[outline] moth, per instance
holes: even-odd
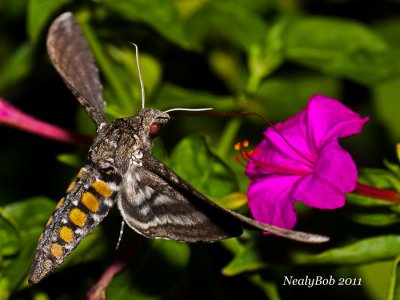
[[[80,242],[87,235],[106,217],[112,207],[117,205],[124,222],[135,231],[148,238],[162,238],[185,242],[213,242],[242,235],[242,227],[263,231],[267,231],[283,237],[304,242],[316,243],[325,242],[328,238],[320,235],[288,230],[261,223],[215,204],[187,183],[152,155],[152,141],[170,119],[169,113],[154,109],[142,108],[136,115],[108,122],[104,115],[105,103],[102,96],[102,87],[95,62],[79,24],[70,11],[61,15],[51,24],[47,39],[47,47],[50,60],[69,88],[97,127],[97,136],[89,150],[84,167],[80,170],[76,180],[72,182],[50,218],[39,240],[33,260],[28,280],[31,285],[36,284],[59,266]]]

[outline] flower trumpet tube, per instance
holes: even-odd
[[[23,112],[12,105],[3,99],[0,98],[0,123],[39,135],[47,138],[67,143],[78,144],[76,143],[91,144],[92,140],[91,137],[75,133],[51,124],[45,122],[37,119]]]

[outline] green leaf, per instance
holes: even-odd
[[[216,35],[225,39],[244,50],[249,51],[251,45],[260,41],[267,27],[263,19],[255,12],[250,9],[247,3],[228,0],[221,0],[219,1],[208,1],[206,5],[202,5],[191,17],[187,22],[186,27],[188,32],[187,36],[191,39],[193,44],[201,44],[207,37]]]
[[[354,267],[355,272],[354,276],[346,276],[349,277],[353,277],[353,280],[362,282],[356,282],[363,286],[364,293],[370,297],[369,299],[387,299],[388,293],[388,287],[390,283],[390,273],[392,269],[392,261],[381,261],[372,263],[365,264]],[[376,275],[379,274],[379,276]]]
[[[359,174],[359,178],[358,179],[360,183],[376,188],[395,192],[400,190],[400,180],[397,174],[387,170],[381,169],[362,169]],[[393,202],[383,199],[368,197],[363,195],[355,194],[348,194],[348,199],[350,203],[354,205],[365,206],[389,206],[394,204]]]
[[[279,296],[279,292],[277,287],[277,283],[274,282],[270,280],[269,281],[262,278],[260,274],[255,274],[250,277],[250,281],[255,285],[261,289],[267,297],[268,299],[273,300],[279,300],[282,298]]]
[[[392,172],[387,170],[380,169],[365,168],[361,170],[359,177],[360,182],[376,187],[384,189],[392,189],[400,192],[400,181],[398,176]]]
[[[29,270],[34,251],[37,241],[45,226],[46,222],[55,208],[55,203],[47,198],[41,197],[36,197],[8,204],[4,209],[13,219],[18,226],[20,242],[23,247],[19,247],[19,252],[13,257],[8,258],[6,263],[3,268],[0,265],[0,271],[9,281],[14,291],[20,284],[24,287],[27,283],[25,279]],[[80,243],[80,244],[71,254],[63,265],[64,267],[84,262],[98,259],[104,255],[104,250],[108,246],[107,239],[102,231],[100,227],[98,227]]]
[[[386,213],[354,213],[351,215],[351,219],[356,222],[361,224],[375,226],[386,226],[395,224],[400,222],[400,215],[397,213],[392,213],[388,212]]]
[[[399,161],[400,163],[400,143],[397,143],[396,146],[396,150],[397,158]]]
[[[27,285],[26,277],[30,268],[35,247],[36,247],[38,239],[45,225],[41,226],[37,226],[25,229],[21,231],[21,243],[23,246],[17,257],[9,260],[9,262],[3,271],[5,277],[9,278],[10,283],[13,290],[17,289],[20,285],[22,286]]]
[[[233,276],[249,271],[255,271],[266,268],[269,265],[265,261],[260,253],[258,248],[253,245],[249,245],[251,246],[247,246],[237,253],[234,258],[230,261],[228,265],[223,268],[222,273],[227,276]]]
[[[400,48],[400,21],[398,17],[396,16],[388,16],[385,18],[380,19],[376,22],[374,22],[374,29],[376,29],[379,34],[389,43],[394,47],[399,48]]]
[[[171,155],[170,164],[171,168],[179,175],[206,195],[213,198],[218,198],[237,191],[238,187],[232,172],[221,160],[208,149],[205,139],[199,136],[194,136],[184,139],[175,147]]]
[[[397,163],[392,163],[386,160],[383,161],[383,162],[386,168],[399,179],[400,179],[400,165]]]
[[[189,43],[185,35],[184,27],[174,6],[172,1],[158,0],[146,1],[148,0],[138,0],[134,1],[124,0],[119,1],[107,0],[98,1],[104,5],[109,9],[114,11],[126,19],[134,22],[141,21],[151,26],[161,34],[171,41],[186,49],[193,48],[193,44]]]
[[[339,264],[343,265],[350,264],[360,264],[372,262],[379,260],[391,259],[397,256],[400,250],[400,235],[383,235],[377,237],[367,238],[342,247],[331,249],[316,255],[311,255],[299,254],[294,256],[294,261],[300,264]]]
[[[18,226],[21,245],[23,245],[17,255],[7,260],[6,266],[0,271],[5,277],[9,279],[11,289],[15,290],[20,284],[27,284],[22,280],[25,279],[31,264],[31,261],[36,244],[40,234],[43,230],[45,224],[55,207],[55,203],[49,199],[42,197],[36,197],[12,203],[3,208],[13,219]]]
[[[396,257],[393,263],[392,273],[390,283],[388,295],[387,299],[390,300],[395,300],[400,298],[400,268],[399,264],[400,260],[400,256]]]
[[[210,67],[215,75],[225,83],[228,88],[233,94],[237,93],[241,93],[244,89],[244,79],[248,77],[248,72],[246,67],[240,54],[232,49],[216,49],[212,50],[210,49],[208,60]]]
[[[238,238],[230,238],[232,239],[228,239],[220,241],[220,244],[224,246],[228,251],[235,255],[239,254],[240,252],[244,250],[245,246],[242,244]]]
[[[77,131],[83,134],[94,137],[96,134],[96,127],[94,123],[83,108],[79,107],[76,113],[76,123]]]
[[[189,255],[190,253],[188,245],[172,241],[160,240],[148,240],[139,250],[134,256],[129,267],[125,268],[118,276],[114,278],[107,290],[107,296],[111,299],[117,300],[120,299],[159,299],[173,287],[182,276],[189,261]]]
[[[341,76],[353,80],[362,84],[371,85],[399,76],[400,61],[398,59],[400,55],[400,51],[398,50],[389,49],[385,51],[375,53],[365,49],[357,49],[334,61],[325,67],[325,65],[322,69],[331,74]]]
[[[243,118],[236,117],[229,120],[223,130],[223,133],[221,137],[217,147],[216,148],[216,153],[221,157],[227,157],[228,154],[232,148],[232,144],[233,145],[237,142],[237,138],[238,132],[243,122]]]
[[[387,162],[386,164],[394,171],[390,171],[382,169],[362,169],[359,175],[359,182],[365,186],[360,185],[355,192],[346,195],[347,204],[350,204],[346,210],[345,213],[354,221],[361,224],[375,226],[385,226],[395,224],[400,221],[400,215],[398,211],[398,204],[392,199],[395,195],[396,191],[400,186],[399,185],[398,169],[394,165]],[[363,190],[368,188],[377,189],[369,191],[367,190],[363,192]],[[390,194],[390,200],[384,197]],[[371,195],[369,198],[367,194]]]
[[[16,84],[23,79],[29,74],[32,69],[34,61],[35,54],[35,50],[34,45],[28,43],[24,43],[17,49],[13,55],[3,67],[0,71],[0,92],[6,92],[6,89]]]
[[[19,236],[18,226],[12,216],[4,209],[0,207],[0,256],[10,256],[16,254],[19,250],[21,246],[20,235]]]
[[[373,94],[372,98],[376,114],[375,115],[377,119],[384,127],[386,132],[388,133],[392,140],[396,142],[400,140],[400,124],[399,120],[400,102],[398,98],[400,82],[400,78],[393,78],[392,80],[386,81],[374,86],[372,90]]]
[[[18,225],[21,230],[29,229],[36,226],[42,228],[46,223],[52,212],[55,208],[56,204],[53,200],[45,197],[33,197],[31,198],[11,203],[4,208],[13,218]]]
[[[284,44],[285,38],[284,38],[289,22],[287,18],[281,18],[270,28],[262,41],[251,46],[249,56],[248,62],[250,74],[247,91],[254,94],[257,90],[262,79],[269,75],[281,65],[284,59]]]
[[[7,300],[10,298],[11,294],[11,285],[8,279],[9,278],[4,278],[4,277],[0,275],[0,300]]]
[[[399,67],[398,52],[389,48],[387,44],[376,34],[362,24],[350,20],[316,17],[307,17],[293,22],[291,27],[288,31],[286,46],[286,54],[287,58],[298,63],[311,67],[326,73],[351,79],[366,84],[376,83],[381,80],[387,79],[398,74]]]
[[[222,197],[218,202],[221,205],[229,209],[236,209],[246,204],[248,200],[246,194],[238,192],[233,192],[235,193],[232,193]]]
[[[254,96],[257,101],[249,102],[245,109],[249,111],[254,111],[267,116],[273,121],[281,121],[297,113],[301,110],[305,108],[310,97],[316,94],[323,94],[329,97],[338,98],[341,84],[337,79],[330,76],[307,70],[307,71],[280,72],[279,75],[273,75],[264,80]]]
[[[69,166],[77,168],[81,167],[84,163],[84,161],[81,156],[75,153],[65,153],[57,155],[57,160],[62,163]]]
[[[394,204],[392,202],[371,197],[363,196],[365,195],[360,195],[353,193],[348,193],[350,194],[346,194],[346,203],[349,204],[362,207],[386,207],[391,206]]]
[[[27,27],[28,36],[32,42],[36,42],[50,18],[62,7],[66,4],[70,2],[70,0],[60,0],[56,1],[50,0],[29,0],[28,6]]]

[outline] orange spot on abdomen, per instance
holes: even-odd
[[[71,182],[66,191],[68,193],[75,187],[76,183],[74,180],[73,182]]]
[[[63,249],[61,245],[55,243],[51,244],[51,246],[50,251],[52,255],[58,259],[60,259],[62,257],[63,253]]]
[[[56,209],[60,208],[64,202],[65,198],[64,197],[60,199],[60,200],[57,204]]]
[[[73,224],[74,224],[79,227],[82,227],[86,224],[87,220],[87,215],[79,209],[77,208],[73,208],[69,214],[69,218]]]
[[[82,175],[84,170],[84,168],[81,168],[77,176],[79,179]]]
[[[83,205],[89,209],[90,211],[94,213],[98,211],[100,205],[100,201],[91,193],[89,192],[83,193],[81,201]]]
[[[52,221],[52,217],[50,217],[47,222],[46,225],[47,227]]]
[[[105,198],[109,198],[111,196],[112,192],[112,191],[109,186],[108,186],[106,182],[99,180],[95,182],[94,182],[92,186],[93,189],[98,193]]]
[[[60,230],[59,235],[61,239],[68,243],[72,242],[73,238],[73,233],[72,229],[66,226],[63,226]]]

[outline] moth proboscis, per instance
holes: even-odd
[[[170,118],[169,114],[155,109],[142,108],[136,115],[108,122],[104,115],[105,104],[102,95],[102,88],[94,59],[79,24],[69,11],[59,16],[50,27],[47,39],[47,47],[50,59],[55,68],[96,125],[97,135],[89,151],[85,165],[80,171],[77,178],[68,188],[65,197],[61,199],[43,232],[39,240],[28,279],[30,284],[36,284],[61,264],[82,239],[90,233],[103,219],[116,203],[125,223],[141,235],[151,238],[163,238],[186,242],[213,242],[241,235],[243,227],[269,232],[287,238],[304,242],[317,243],[326,242],[328,238],[320,235],[288,230],[255,221],[240,214],[222,207],[211,201],[187,183],[152,155],[152,140],[168,122]]]

